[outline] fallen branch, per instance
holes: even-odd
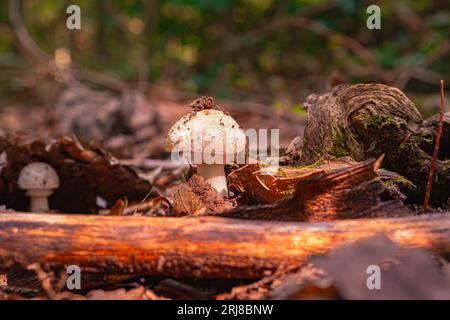
[[[238,278],[257,278],[280,267],[291,267],[301,264],[310,256],[324,253],[342,244],[381,233],[386,235],[399,245],[425,248],[438,252],[450,252],[450,215],[445,214],[385,219],[380,218],[336,221],[331,223],[299,223],[248,221],[212,217],[192,218],[160,218],[49,214],[0,213],[0,270],[24,269],[32,263],[39,262],[43,269],[60,269],[72,264],[80,266],[83,272],[102,272],[112,274],[159,275],[172,276]]]

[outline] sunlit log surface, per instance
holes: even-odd
[[[255,278],[263,275],[264,271],[273,270],[282,265],[290,266],[301,263],[310,255],[323,253],[341,244],[350,242],[379,233],[384,233],[398,244],[430,249],[436,252],[450,252],[450,215],[444,214],[385,219],[375,218],[316,223],[251,221],[214,217],[190,218],[162,218],[51,214],[1,213],[0,218],[0,270],[21,269],[34,262],[40,262],[44,268],[61,268],[73,264],[79,265],[83,271],[123,274],[235,278]]]

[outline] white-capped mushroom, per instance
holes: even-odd
[[[228,197],[228,190],[224,168],[225,164],[231,164],[237,162],[245,162],[245,156],[246,136],[237,123],[233,118],[217,108],[213,108],[212,98],[204,97],[210,104],[209,108],[195,111],[184,116],[175,123],[169,131],[167,139],[168,145],[172,150],[172,160],[179,161],[186,157],[188,163],[197,165],[197,173],[203,177],[206,182],[216,189],[219,194],[224,197]]]
[[[35,162],[29,164],[23,168],[19,175],[18,182],[19,188],[27,191],[26,193],[30,198],[30,208],[31,212],[44,212],[49,210],[48,197],[53,194],[54,190],[59,187],[59,178],[53,167],[45,163],[39,162]]]

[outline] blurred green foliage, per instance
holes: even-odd
[[[408,0],[387,1],[329,0],[165,0],[160,1],[128,0],[75,0],[71,1],[41,0],[37,1],[25,0],[23,4],[23,19],[36,42],[48,53],[53,54],[58,47],[70,49],[74,65],[80,68],[103,72],[131,82],[142,80],[171,86],[184,91],[213,94],[220,97],[268,97],[282,100],[284,96],[294,95],[300,90],[323,90],[331,77],[336,76],[346,81],[395,81],[398,74],[415,67],[434,53],[439,52],[442,43],[450,38],[450,1]],[[30,65],[14,43],[14,36],[8,23],[7,4],[4,0],[0,6],[0,69],[28,69]],[[375,58],[375,65],[368,65],[357,55],[342,44],[342,39],[336,36],[324,37],[309,29],[291,26],[281,27],[273,23],[296,16],[305,17],[339,33],[344,34],[359,42]],[[66,7],[71,4],[80,5],[82,14],[82,30],[70,31],[65,27]],[[448,51],[425,66],[431,76],[448,75],[450,70]],[[382,30],[368,30],[366,26],[366,7],[371,4],[378,4],[381,8]],[[298,113],[302,108],[296,107]]]

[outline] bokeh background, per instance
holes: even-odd
[[[164,96],[183,101],[205,94],[233,103],[260,106],[300,115],[305,114],[300,105],[308,94],[322,92],[341,82],[381,82],[396,86],[405,91],[426,116],[436,112],[439,107],[439,78],[450,82],[450,0],[401,0],[391,1],[321,0],[132,0],[99,1],[81,0],[60,1],[52,0],[23,0],[21,4],[21,18],[32,39],[42,51],[80,71],[80,79],[95,89],[121,85],[114,80],[119,80],[140,88],[152,97]],[[9,22],[7,0],[0,3],[0,106],[51,106],[64,86],[63,82],[22,49]],[[81,7],[81,30],[68,31],[66,27],[66,7],[75,3]],[[381,30],[368,30],[366,26],[366,9],[371,3],[381,7]]]

